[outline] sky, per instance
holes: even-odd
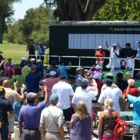
[[[13,16],[16,20],[21,19],[23,19],[25,14],[26,14],[26,11],[31,8],[35,8],[40,6],[43,2],[43,0],[22,0],[22,3],[18,2],[19,3],[14,3],[14,5],[13,6],[15,11]]]

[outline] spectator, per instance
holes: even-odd
[[[16,68],[16,63],[11,63],[11,66],[8,71],[9,78],[13,78],[11,77],[15,76]]]
[[[19,115],[18,122],[19,120],[19,126],[20,138],[23,140],[41,140],[41,137],[39,129],[40,117],[42,111],[45,107],[47,102],[48,102],[47,89],[46,87],[44,88],[45,92],[45,97],[44,101],[40,103],[37,105],[35,104],[36,94],[31,92],[26,95],[27,101],[28,103],[25,107],[21,108]],[[23,125],[23,129],[22,131],[22,127]]]
[[[101,67],[98,65],[95,66],[95,71],[89,71],[89,74],[93,76],[93,75],[98,74],[98,75],[102,75],[101,71]]]
[[[131,75],[127,70],[125,66],[121,66],[121,71],[119,72],[123,74],[123,80],[127,81],[129,79],[132,77]]]
[[[5,61],[8,59],[2,59],[4,60],[0,59],[0,79],[4,73],[4,67]]]
[[[43,77],[43,76],[39,74],[34,73],[36,72],[36,67],[34,64],[31,68],[31,70],[30,74],[27,75],[25,80],[27,89],[28,93],[29,92],[39,93],[39,81],[44,78]]]
[[[133,139],[135,140],[139,140],[139,135],[140,137],[139,133],[140,135],[140,108],[139,110],[140,102],[140,97],[135,97],[129,94],[130,93],[130,89],[132,82],[131,80],[128,85],[128,87],[126,93],[127,98],[128,96],[128,100],[132,105],[133,103],[133,113],[134,111],[133,120]]]
[[[118,58],[119,56],[119,49],[117,48],[117,44],[113,44],[113,47],[111,47],[109,46],[107,41],[105,42],[107,47],[107,48],[110,52],[110,65],[111,63],[111,59]]]
[[[76,113],[72,115],[71,122],[70,120],[71,129],[70,136],[70,140],[91,140],[91,131],[93,126],[92,125],[92,120],[90,114],[88,112],[86,103],[84,101],[80,101],[77,106],[76,109]]]
[[[50,66],[47,67],[47,72],[49,75],[50,71],[55,71],[56,73],[55,77],[59,77],[59,75],[60,75],[56,65],[56,61],[52,61]]]
[[[31,57],[29,66],[30,68],[34,65],[36,65],[35,58],[32,58]]]
[[[0,88],[0,111],[1,109],[0,117],[2,125],[1,130],[0,128],[0,132],[2,140],[8,140],[8,132],[9,132],[8,128],[9,122],[8,121],[8,117],[7,113],[13,115],[14,114],[13,111],[12,106],[8,100],[6,99],[5,98],[5,92],[4,88]]]
[[[97,57],[96,60],[96,64],[101,66],[102,68],[104,63],[105,52],[103,50],[102,46],[100,46],[99,45],[98,50],[95,51],[95,57]]]
[[[76,104],[77,106],[80,101],[84,101],[86,104],[88,109],[88,113],[91,113],[92,105],[92,99],[94,99],[98,94],[98,90],[96,85],[95,84],[94,82],[91,88],[90,86],[88,89],[88,81],[87,79],[83,79],[81,83],[81,87],[77,88],[73,98],[72,100],[72,104],[73,104],[75,111],[76,109]]]
[[[138,97],[139,96],[139,92],[138,88],[136,88],[133,86],[135,82],[133,79],[129,79],[128,81],[128,85],[130,81],[132,83],[129,90],[129,94],[133,96]],[[126,96],[126,94],[127,88],[126,88],[123,93],[124,96]]]
[[[101,83],[99,79],[101,78],[101,76],[97,74],[96,74],[92,76],[94,77],[92,78],[94,78],[97,85],[98,90],[98,94],[97,98],[99,98],[101,91],[101,89],[103,85],[102,81]]]
[[[113,82],[117,81],[116,80],[116,79],[115,75],[111,72],[111,65],[109,64],[107,65],[106,66],[106,72],[103,73],[101,78],[103,82],[107,77],[108,76],[112,76],[113,78]]]
[[[116,125],[116,121],[118,113],[117,112],[113,110],[113,100],[111,98],[107,98],[104,103],[104,106],[106,110],[104,112],[100,113],[99,119],[98,132],[98,139],[101,140],[118,140],[118,138],[115,138],[113,134],[114,129]]]
[[[29,45],[27,47],[26,51],[29,51],[29,60],[32,56],[32,58],[35,58],[35,50],[37,50],[35,46],[35,42],[34,44],[33,39],[30,39]]]
[[[3,88],[4,86],[5,92],[5,97],[9,102],[10,100],[11,105],[13,105],[14,101],[14,95],[16,99],[16,100],[20,102],[23,101],[24,97],[24,93],[22,91],[22,93],[20,96],[17,92],[17,84],[19,83],[15,82],[14,81],[14,86],[15,90],[13,90],[10,88],[10,84],[9,80],[4,80],[2,84]],[[13,133],[14,129],[14,115],[8,114],[9,128],[9,132],[12,133]]]
[[[24,76],[24,80],[25,79],[27,75],[31,72],[31,68],[29,66],[29,61],[25,61],[25,65],[22,69],[22,75]]]
[[[81,85],[82,79],[84,78],[83,75],[83,68],[80,67],[76,69],[76,74],[77,72],[76,79],[76,87],[80,87]]]
[[[57,105],[59,98],[58,100],[58,96],[56,94],[52,94],[50,97],[50,99],[51,105],[47,108],[44,109],[41,114],[40,125],[40,130],[42,138],[44,138],[44,140],[64,140],[64,136],[63,123],[63,111],[55,106]]]
[[[120,107],[119,103],[120,99],[122,96],[122,92],[119,88],[114,85],[113,84],[113,80],[109,79],[106,79],[105,83],[106,83],[107,88],[101,92],[100,96],[98,100],[99,105],[100,103],[101,109],[101,110],[105,110],[103,109],[103,105],[104,101],[108,98],[111,98],[114,102],[112,108],[118,112],[120,112]]]
[[[65,66],[64,63],[64,61],[60,61],[59,65],[60,64],[58,67],[59,74],[62,76],[64,76],[66,77],[67,80],[68,78],[67,70],[71,70],[71,62],[69,62],[69,66]]]
[[[45,70],[43,66],[42,61],[43,60],[39,59],[37,61],[37,72],[43,76],[43,70]]]
[[[137,79],[135,83],[134,82],[134,87],[139,88],[140,86],[140,72],[136,74],[136,79]]]
[[[134,50],[131,48],[131,44],[130,43],[126,43],[125,54],[125,58],[134,58],[135,56]],[[122,48],[118,42],[119,49],[120,48],[122,51]]]
[[[71,103],[72,97],[73,99],[74,92],[71,86],[71,85],[66,82],[66,77],[64,76],[60,76],[60,81],[53,86],[52,91],[53,94],[57,94],[59,98],[58,102],[57,107],[63,110],[64,116],[66,121],[70,121],[72,113]]]
[[[25,66],[25,62],[26,58],[22,57],[21,59],[20,66],[21,69]]]
[[[17,85],[19,88],[23,86],[21,85],[24,84],[25,80],[23,75],[21,75],[21,71],[17,71],[15,72],[15,76],[13,76],[10,80],[9,79],[11,87],[14,91],[14,82],[17,81],[18,83],[18,85]]]
[[[49,77],[43,80],[43,84],[41,85],[46,86],[47,86],[48,92],[48,97],[50,97],[52,89],[55,84],[59,82],[60,78],[55,78],[56,72],[54,71],[50,71],[49,76]]]
[[[123,78],[123,74],[122,73],[118,73],[117,75],[115,84],[120,88],[123,93],[124,90],[128,85],[127,81],[124,81]]]
[[[44,61],[44,57],[45,51],[47,48],[47,46],[43,46],[43,43],[41,42],[39,42],[39,46],[37,46],[37,48],[38,54],[37,59],[41,59],[43,64]]]
[[[8,73],[9,68],[10,69],[12,61],[11,63],[11,60],[13,59],[9,58],[8,59],[8,63],[7,61],[4,65],[5,72],[6,76]]]
[[[138,47],[135,59],[136,59],[138,63],[136,63],[139,69],[140,61],[140,42],[136,42],[137,45],[138,43]]]

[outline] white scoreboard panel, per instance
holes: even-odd
[[[120,45],[124,48],[126,43],[130,43],[131,44],[131,48],[135,50],[137,50],[138,46],[136,43],[136,41],[140,42],[140,34],[69,34],[68,39],[69,39],[68,44],[69,49],[97,49],[99,45],[100,46],[103,46],[103,49],[106,49],[105,41],[108,41],[108,43],[111,47],[114,44],[120,43]]]

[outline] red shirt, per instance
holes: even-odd
[[[131,86],[130,89],[130,93],[129,94],[133,96],[138,97],[139,95],[138,88],[136,88],[133,86]],[[123,95],[126,95],[126,88],[123,92]]]
[[[102,59],[101,58],[105,56],[105,52],[104,51],[100,52],[101,51],[96,51],[96,58],[97,56],[96,61],[104,60]]]

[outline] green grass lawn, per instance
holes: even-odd
[[[3,43],[5,44],[0,44],[0,50],[3,51],[3,54],[2,54],[4,58],[12,58],[12,62],[14,62],[18,64],[20,63],[21,56],[22,57],[27,57],[28,53],[27,51],[26,53],[26,47],[28,46],[24,45],[20,45],[14,44]],[[47,49],[45,53],[48,53],[49,49]],[[43,63],[46,63],[46,61],[49,61],[45,59],[45,62]]]

